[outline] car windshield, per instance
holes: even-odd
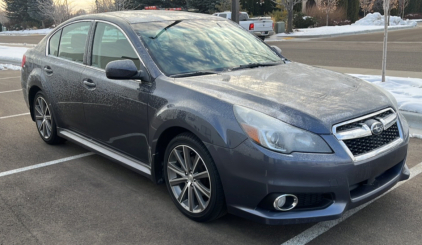
[[[163,73],[169,76],[184,74],[206,74],[212,74],[212,71],[218,72],[225,71],[235,68],[248,68],[248,64],[274,64],[283,63],[283,60],[270,48],[253,35],[228,21],[194,20],[184,20],[182,21],[168,21],[144,23],[133,24],[132,27],[144,43],[150,54]]]

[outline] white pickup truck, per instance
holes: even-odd
[[[264,41],[265,37],[271,35],[273,32],[273,22],[270,17],[249,18],[249,15],[245,12],[240,12],[239,17],[239,24],[245,29],[259,37]],[[218,16],[223,18],[232,19],[231,17],[232,13],[228,11],[226,12],[222,12],[213,14],[214,16]]]

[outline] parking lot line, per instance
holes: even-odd
[[[20,76],[15,76],[17,77],[12,77],[0,78],[0,80],[10,79],[15,78],[20,78]]]
[[[0,93],[0,94],[5,93],[15,92],[22,91],[22,89],[20,89],[16,90],[4,91],[2,91]]]
[[[355,208],[348,211],[340,218],[336,220],[321,222],[315,225],[296,236],[280,245],[302,245],[306,244],[310,242],[314,239],[326,232],[361,210],[378,199],[382,197],[400,186],[421,173],[422,173],[422,162],[415,166],[410,169],[410,178],[406,181],[401,182],[396,185],[392,188],[383,194],[367,203]]]
[[[85,153],[69,157],[63,158],[56,160],[51,161],[30,166],[16,169],[8,171],[2,172],[0,173],[0,177],[2,177],[18,173],[26,171],[44,167],[56,164],[61,163],[68,161],[77,159],[93,155],[95,154],[91,152],[87,152],[89,153]]]
[[[28,115],[31,113],[24,113],[20,114],[12,115],[8,116],[0,117],[0,120],[3,119],[11,118],[21,116]]]

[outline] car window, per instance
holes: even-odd
[[[63,28],[60,42],[59,51],[59,57],[79,63],[83,63],[83,58],[87,39],[91,23],[92,22],[81,22],[69,25]]]
[[[214,21],[206,20],[201,20],[169,21],[131,24],[138,36],[141,38],[149,53],[159,67],[167,76],[202,71],[221,71],[239,67],[243,65],[258,63],[267,63],[272,62],[283,63],[282,58],[277,55],[271,48],[247,31],[229,21],[223,19]]]
[[[225,18],[227,18],[227,14],[221,14],[218,16]]]
[[[61,30],[57,32],[50,38],[49,47],[49,54],[52,55],[57,56],[58,54],[60,39],[61,34],[62,30]]]
[[[127,39],[123,33],[117,28],[111,25],[104,23],[99,22],[97,25],[95,32],[93,48],[92,57],[92,66],[104,69],[109,62],[117,60],[123,60],[128,59],[132,60],[139,69],[140,67],[140,61],[136,53]]]
[[[240,13],[239,16],[239,21],[247,21],[248,19],[248,15],[245,13]]]

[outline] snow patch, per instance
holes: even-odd
[[[50,33],[53,29],[48,28],[46,29],[28,30],[10,31],[0,32],[0,35],[28,35],[35,34],[46,35]]]
[[[327,26],[312,28],[295,29],[291,34],[282,33],[276,34],[277,37],[298,36],[296,37],[305,36],[319,36],[340,35],[361,33],[377,31],[384,31],[383,16],[378,13],[369,14],[364,18],[351,25],[333,26]],[[395,16],[390,16],[390,25],[387,29],[391,30],[407,28],[411,28],[417,26],[417,22],[408,20],[403,20],[399,17]]]
[[[353,76],[374,84],[379,87],[384,89],[389,92],[394,96],[397,101],[399,109],[405,111],[413,112],[422,114],[422,79],[414,78],[395,77],[387,76],[386,78],[386,82],[381,82],[381,76],[368,75],[352,74],[348,74]]]
[[[363,18],[357,21],[353,24],[351,25],[366,26],[384,26],[384,16],[377,12],[373,13],[368,14]],[[401,19],[399,16],[390,16],[390,26],[415,26],[417,25],[416,21],[406,20]]]
[[[21,63],[23,55],[28,49],[29,48],[18,47],[0,46],[0,61],[3,62],[17,63]]]
[[[418,134],[412,134],[408,135],[412,138],[415,138],[422,139],[422,135]]]
[[[15,65],[7,64],[0,64],[0,70],[21,70],[21,67]]]

